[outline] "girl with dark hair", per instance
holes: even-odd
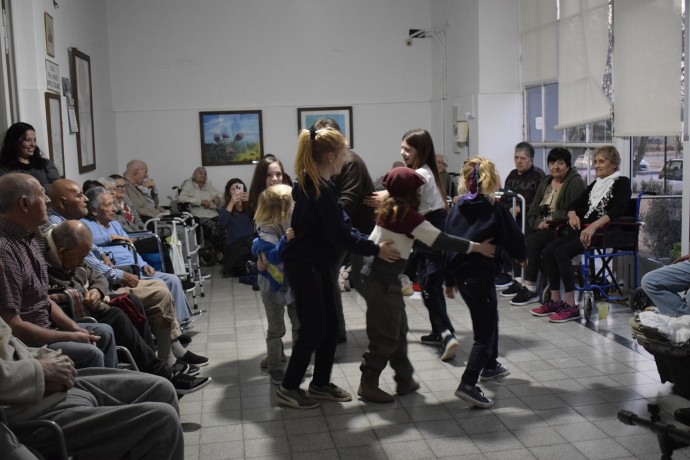
[[[292,186],[291,182],[285,174],[283,165],[274,155],[268,154],[259,160],[256,166],[249,191],[248,212],[252,216],[256,211],[259,195],[270,186],[280,184],[284,184]]]
[[[12,172],[26,173],[36,178],[44,188],[53,182],[60,178],[60,174],[52,161],[43,157],[39,148],[36,144],[36,135],[34,127],[27,123],[19,122],[9,127],[5,135],[0,153],[0,175]]]
[[[377,244],[367,238],[352,227],[339,202],[338,191],[330,178],[341,172],[347,147],[345,139],[338,131],[329,128],[313,129],[302,130],[299,136],[295,164],[298,185],[293,188],[295,206],[291,223],[296,237],[287,243],[283,251],[284,271],[288,283],[294,294],[300,325],[298,338],[293,346],[292,353],[283,382],[277,389],[277,398],[280,403],[298,409],[308,409],[318,407],[319,403],[316,399],[324,399],[336,401],[348,401],[352,399],[350,393],[331,382],[331,374],[338,336],[338,322],[334,294],[337,281],[330,268],[335,262],[340,251],[344,249],[366,256],[376,256],[387,261],[399,260],[400,254],[388,241]],[[309,397],[300,387],[311,358],[314,353],[314,367],[313,378],[309,386]]]
[[[224,252],[222,277],[242,276],[247,274],[246,262],[254,259],[251,253],[251,246],[254,235],[254,228],[252,220],[247,211],[247,201],[248,197],[245,185],[241,179],[233,178],[227,182],[224,191],[224,205],[219,210],[219,224],[226,230],[226,242]]]

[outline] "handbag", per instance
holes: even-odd
[[[111,307],[116,307],[123,311],[127,316],[135,327],[138,329],[146,322],[146,318],[132,301],[126,292],[112,298],[108,303]]]

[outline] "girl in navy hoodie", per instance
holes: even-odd
[[[497,362],[498,350],[498,314],[496,292],[494,282],[501,269],[501,258],[489,259],[474,253],[445,252],[444,264],[447,275],[445,292],[448,297],[453,298],[456,287],[470,310],[474,335],[474,342],[459,386],[455,393],[460,398],[482,408],[492,407],[495,401],[486,397],[476,384],[479,379],[485,381],[510,374],[508,370]],[[524,237],[515,220],[501,204],[494,201],[493,194],[501,184],[493,163],[485,158],[475,157],[467,161],[461,170],[464,188],[466,192],[452,209],[446,221],[446,233],[474,241],[482,241],[493,237],[493,242],[497,247],[496,254],[500,254],[502,248],[514,259],[523,261],[527,258]]]

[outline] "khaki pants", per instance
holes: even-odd
[[[151,279],[141,279],[135,288],[122,287],[116,291],[117,294],[126,293],[131,293],[137,296],[141,301],[144,307],[147,318],[154,333],[161,329],[172,328],[171,335],[171,340],[177,339],[181,334],[180,327],[175,314],[175,306],[170,292],[163,281]]]

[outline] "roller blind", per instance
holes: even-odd
[[[681,82],[680,78],[681,52],[681,0],[626,0],[614,2],[614,91],[615,112],[614,135],[619,136],[675,136],[681,134]]]
[[[556,81],[557,77],[557,15],[556,0],[521,0],[521,36],[522,58],[522,78],[524,87],[540,83]]]
[[[557,129],[562,129],[608,119],[610,118],[611,104],[602,89],[602,85],[608,53],[608,0],[569,0],[560,2],[560,21],[558,31],[559,54],[558,69],[559,95],[559,115]]]

